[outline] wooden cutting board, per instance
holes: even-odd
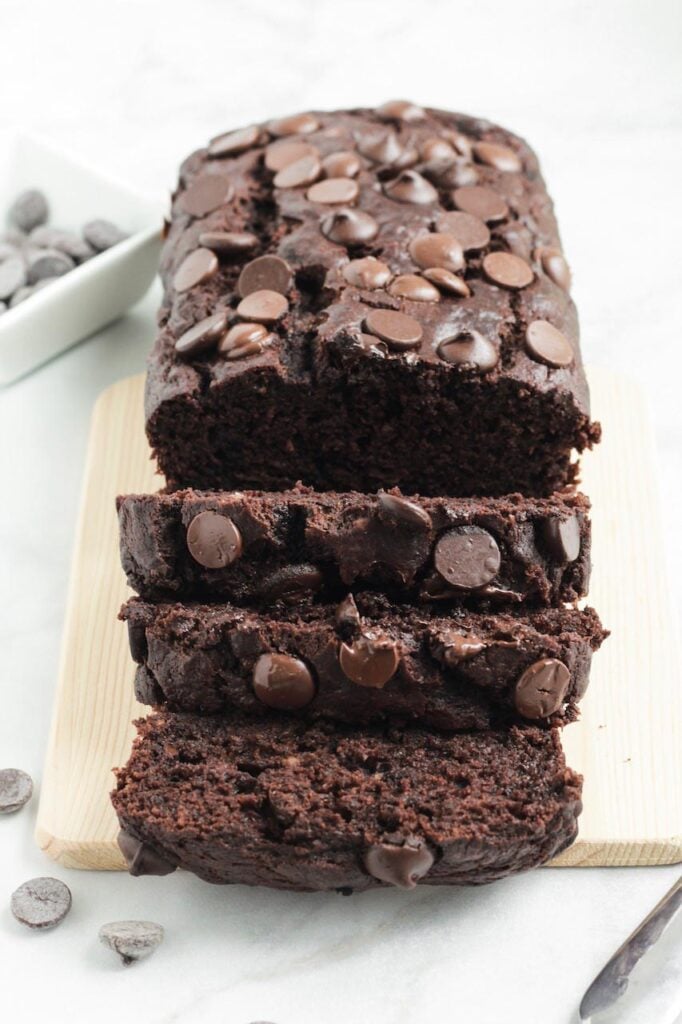
[[[655,865],[682,861],[682,684],[676,631],[669,601],[649,417],[643,396],[635,382],[600,369],[589,373],[595,417],[604,423],[604,440],[596,452],[584,458],[583,483],[593,502],[593,583],[590,599],[613,634],[594,659],[591,683],[580,722],[564,731],[567,761],[585,775],[584,807],[578,841],[553,863],[560,866]],[[130,720],[146,712],[133,698],[133,674],[125,628],[115,617],[128,592],[119,563],[115,497],[118,493],[156,490],[163,484],[153,468],[143,429],[143,376],[121,381],[102,393],[94,409],[64,631],[62,656],[37,825],[37,841],[45,852],[65,867],[120,870],[124,865],[115,842],[117,826],[108,796],[113,784],[112,767],[126,762],[133,732]]]

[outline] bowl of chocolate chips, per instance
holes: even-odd
[[[8,384],[119,317],[144,296],[156,274],[160,247],[162,217],[159,203],[64,154],[34,137],[20,134],[6,150],[4,163],[0,162],[0,385]]]

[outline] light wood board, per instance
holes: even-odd
[[[567,866],[666,864],[682,861],[682,685],[677,637],[668,595],[650,422],[643,396],[635,382],[599,369],[590,373],[594,415],[604,423],[604,443],[584,459],[583,484],[593,501],[593,583],[589,599],[613,634],[593,661],[592,679],[580,722],[563,732],[568,763],[585,774],[584,808],[578,841],[553,864]],[[124,627],[115,617],[128,592],[120,566],[114,500],[117,493],[152,491],[163,484],[154,472],[143,430],[143,376],[123,380],[102,393],[94,409],[63,640],[63,649],[37,825],[37,842],[48,855],[68,868],[120,869],[124,866],[115,841],[117,826],[108,796],[113,784],[112,767],[126,761],[133,733],[130,720],[146,712],[133,698],[133,674]]]

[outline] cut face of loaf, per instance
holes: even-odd
[[[398,485],[404,493],[467,495],[513,493],[547,495],[571,483],[577,471],[571,453],[591,447],[601,432],[590,420],[588,391],[580,355],[577,318],[553,210],[533,152],[520,138],[481,119],[411,106],[410,118],[386,109],[311,113],[230,133],[188,157],[182,166],[162,261],[164,296],[159,316],[160,331],[149,362],[146,397],[146,430],[162,471],[171,483],[210,489],[256,488],[279,491],[301,481],[320,490],[371,490]]]

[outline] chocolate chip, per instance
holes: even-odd
[[[235,361],[261,354],[265,346],[261,343],[255,341],[251,341],[239,346],[233,346],[228,350],[224,350],[227,360],[231,361]]]
[[[528,667],[521,676],[516,685],[514,695],[515,706],[520,714],[527,718],[536,719],[548,717],[561,708],[570,680],[570,671],[564,663],[556,659],[545,658],[539,660]]]
[[[265,290],[287,295],[291,289],[293,282],[293,273],[291,268],[285,260],[275,255],[265,255],[256,258],[245,265],[240,274],[237,285],[238,292],[243,298],[255,292]]]
[[[562,564],[571,563],[579,557],[581,543],[580,530],[580,524],[577,515],[572,515],[567,518],[551,517],[542,523],[542,537],[546,547],[553,558]]]
[[[22,286],[13,294],[9,302],[9,307],[10,309],[20,304],[32,295],[37,290],[37,286]]]
[[[253,125],[248,127],[222,134],[212,139],[208,148],[208,157],[215,158],[238,154],[256,145],[260,136],[260,127]]]
[[[343,277],[349,284],[362,289],[371,290],[385,287],[391,279],[391,272],[388,265],[372,256],[350,261],[343,269]]]
[[[380,490],[378,494],[378,501],[381,513],[386,517],[400,524],[430,530],[432,525],[431,515],[417,504],[403,497]]]
[[[24,883],[11,895],[11,910],[16,920],[32,929],[41,930],[51,929],[62,922],[71,908],[72,899],[70,890],[62,881],[49,877],[38,877]]]
[[[327,178],[353,178],[358,174],[362,166],[361,162],[357,154],[351,151],[338,151],[340,152],[330,154],[323,159],[321,164],[323,172]]]
[[[534,277],[532,269],[522,258],[511,253],[501,252],[493,252],[484,257],[482,266],[487,277],[494,283],[506,288],[514,290],[524,288],[532,282]]]
[[[321,173],[321,163],[317,153],[308,154],[293,162],[289,163],[276,173],[273,183],[276,188],[295,188],[311,184],[317,180]]]
[[[352,594],[348,594],[339,604],[336,609],[335,616],[335,621],[336,627],[342,634],[352,634],[357,632],[360,628],[362,620],[354,598]]]
[[[188,255],[182,262],[176,271],[173,278],[173,287],[178,292],[184,292],[208,280],[216,274],[219,268],[219,263],[217,257],[211,250],[204,248],[198,248]]]
[[[143,664],[147,657],[148,651],[148,647],[145,627],[143,623],[133,622],[128,619],[127,626],[129,647],[132,660],[138,664]]]
[[[437,350],[440,358],[451,364],[459,366],[463,369],[486,372],[496,366],[499,360],[499,350],[495,345],[478,332],[473,330],[458,333],[455,337],[443,340],[439,345]]]
[[[244,298],[237,307],[237,314],[245,319],[267,324],[276,322],[287,313],[289,306],[287,298],[278,292],[267,289],[263,289],[251,293]]]
[[[351,643],[341,643],[339,651],[339,661],[341,669],[348,679],[361,686],[372,688],[382,688],[394,675],[401,660],[397,644],[387,637],[362,635]]]
[[[423,331],[418,321],[408,315],[395,311],[383,309],[373,309],[366,317],[365,324],[368,332],[386,342],[391,349],[399,351],[416,347],[420,343]]]
[[[4,301],[9,299],[17,292],[25,286],[26,282],[26,272],[23,260],[19,257],[11,257],[0,263],[0,300]]]
[[[245,348],[258,347],[250,354],[255,354],[256,351],[261,352],[263,344],[268,337],[268,329],[262,324],[245,322],[233,325],[218,346],[219,353],[234,358],[233,354],[235,350],[240,351]]]
[[[313,145],[297,140],[283,139],[272,143],[266,148],[264,160],[267,168],[274,172],[280,171],[284,168],[307,157],[319,158],[319,152]]]
[[[500,550],[493,536],[485,530],[476,526],[460,526],[452,529],[442,535],[437,542],[434,554],[434,564],[437,571],[449,585],[456,588],[469,590],[481,587],[492,580],[498,573],[501,562]]]
[[[436,287],[424,278],[417,275],[408,274],[395,277],[388,290],[391,295],[412,301],[422,301],[435,302],[440,300],[440,293]]]
[[[401,846],[391,843],[381,843],[371,846],[364,855],[364,865],[369,874],[379,880],[401,888],[410,889],[415,888],[419,880],[426,875],[433,865],[434,857],[424,840],[408,837]]]
[[[320,126],[319,122],[313,114],[309,113],[300,113],[302,114],[293,115],[269,122],[268,129],[272,135],[280,137],[298,134],[306,134],[314,132],[318,130]]]
[[[403,153],[403,149],[394,131],[382,131],[377,133],[366,135],[358,139],[357,144],[360,153],[375,163],[390,165],[396,163]]]
[[[551,280],[565,291],[570,291],[571,285],[571,273],[567,262],[562,252],[558,249],[550,247],[540,247],[535,252],[535,257],[539,260],[544,272]]]
[[[199,245],[218,253],[239,253],[246,252],[258,246],[259,240],[254,234],[247,232],[232,232],[210,231],[201,233],[198,239]]]
[[[490,232],[484,220],[477,216],[461,211],[453,211],[441,214],[437,221],[437,230],[454,236],[460,244],[464,251],[475,251],[485,248],[490,242]]]
[[[379,227],[375,219],[364,211],[345,208],[327,214],[321,221],[321,231],[328,239],[338,244],[349,246],[361,244],[371,241],[378,233]]]
[[[392,100],[383,104],[376,109],[377,116],[384,120],[391,120],[409,122],[413,122],[422,120],[427,116],[423,108],[409,101],[401,100]]]
[[[518,172],[522,170],[522,163],[516,152],[508,146],[483,141],[473,143],[473,154],[479,162],[504,172]]]
[[[432,163],[440,169],[444,169],[454,163],[457,157],[456,153],[452,146],[444,139],[440,137],[432,137],[425,140],[420,146],[419,153],[422,160],[428,163]]]
[[[412,204],[426,204],[438,201],[438,192],[430,182],[418,172],[414,170],[405,170],[396,178],[384,183],[384,193],[395,201]]]
[[[318,182],[310,187],[307,192],[308,201],[325,204],[340,204],[353,202],[359,194],[359,188],[357,182],[350,178],[344,177],[329,177]]]
[[[293,656],[279,653],[265,653],[258,658],[253,671],[253,683],[254,691],[259,700],[267,706],[280,710],[297,710],[309,704],[315,696],[315,684],[310,670],[302,660]]]
[[[441,187],[446,187],[455,188],[475,186],[479,179],[479,175],[475,167],[470,164],[460,160],[441,173],[438,180]]]
[[[537,320],[530,323],[527,328],[525,338],[527,352],[533,359],[554,368],[569,367],[574,362],[574,353],[572,345],[563,333],[546,320]]]
[[[473,143],[471,139],[462,133],[452,129],[443,129],[440,134],[456,150],[459,155],[467,160],[471,160],[473,156]]]
[[[222,311],[202,320],[186,331],[175,341],[175,351],[183,355],[194,355],[200,352],[213,348],[226,332],[227,328],[227,311]]]
[[[21,193],[10,206],[8,213],[8,218],[10,222],[22,231],[28,232],[47,221],[49,212],[47,200],[43,193],[36,189],[30,189]]]
[[[439,655],[447,667],[456,667],[462,662],[474,657],[486,648],[486,643],[473,634],[465,634],[454,631],[449,631],[440,637],[437,646]]]
[[[465,281],[450,271],[440,267],[428,268],[423,270],[423,276],[438,287],[441,291],[456,295],[460,297],[469,297],[471,294],[471,290]]]
[[[82,233],[86,242],[94,248],[97,252],[101,252],[113,247],[128,238],[128,234],[123,231],[110,221],[103,219],[96,219],[87,223],[83,228]]]
[[[424,269],[439,267],[452,271],[459,271],[464,267],[465,263],[462,247],[457,239],[453,235],[437,232],[420,235],[413,239],[409,248],[410,254],[417,264]]]
[[[49,278],[54,278],[62,276],[75,268],[75,261],[64,253],[57,250],[44,249],[38,251],[27,260],[27,279],[29,284],[35,284],[39,281]]]
[[[124,831],[120,831],[117,838],[118,845],[126,861],[129,873],[136,877],[148,875],[153,876],[165,876],[175,871],[177,866],[168,861],[149,846]]]
[[[0,769],[0,814],[13,813],[20,809],[30,800],[33,790],[33,783],[31,778],[26,772],[16,769]]]
[[[388,355],[388,348],[384,342],[376,336],[365,333],[361,333],[355,342],[366,351],[373,355],[384,358]]]
[[[213,569],[225,568],[239,558],[243,549],[241,534],[236,526],[229,517],[210,511],[204,511],[194,517],[187,528],[186,541],[189,552],[195,561],[206,568]]]
[[[40,248],[58,250],[68,256],[77,263],[85,262],[96,254],[96,250],[86,241],[73,232],[43,225],[34,229],[29,236],[29,243]]]
[[[144,959],[152,954],[162,942],[164,937],[164,929],[159,925],[149,921],[131,920],[111,922],[101,926],[98,933],[100,942],[119,956],[125,966]]]
[[[454,190],[452,197],[456,207],[460,210],[471,214],[488,223],[504,220],[508,214],[508,205],[501,195],[486,187],[474,185],[465,185]]]
[[[297,602],[302,599],[317,592],[323,584],[323,574],[316,566],[308,564],[284,566],[268,576],[262,586],[263,597],[268,601],[282,600],[288,603]]]
[[[234,196],[234,187],[230,178],[224,175],[210,175],[206,174],[193,180],[182,196],[181,205],[184,211],[194,217],[200,218],[228,203]]]

